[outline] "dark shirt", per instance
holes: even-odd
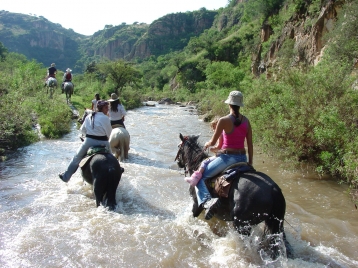
[[[49,69],[48,67],[48,72],[50,76],[56,74],[54,73],[58,70],[54,67],[50,67]]]

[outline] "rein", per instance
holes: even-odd
[[[179,157],[182,150],[183,150],[186,143],[189,139],[189,137],[187,136],[185,136],[184,139],[180,145],[178,152],[174,161],[176,161]],[[187,162],[185,163],[184,164],[184,176],[186,176],[186,174],[190,173],[191,170],[190,169],[188,166],[190,164]],[[199,158],[200,157],[204,154],[205,154],[205,150],[203,148],[198,154],[192,161],[192,162],[196,162]],[[189,143],[188,147],[196,152],[198,152],[197,149],[192,147],[191,143]]]

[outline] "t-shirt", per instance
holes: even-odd
[[[109,111],[109,117],[111,121],[115,121],[123,119],[121,118],[126,115],[126,112],[124,108],[121,104],[118,104],[117,108],[118,110],[117,112],[113,112],[110,108]]]
[[[97,107],[97,99],[93,99],[92,101],[93,107],[93,111],[96,111]]]
[[[112,129],[109,118],[104,114],[101,112],[96,112],[94,118],[93,123],[92,120],[93,114],[88,115],[85,120],[80,129],[81,133],[84,135],[89,134],[87,135],[100,136],[107,136],[109,139]]]
[[[51,67],[49,68],[48,69],[48,74],[50,75],[54,75],[57,70],[55,67]]]

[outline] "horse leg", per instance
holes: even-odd
[[[111,169],[109,172],[108,177],[107,192],[107,205],[109,208],[109,210],[115,210],[117,204],[116,201],[116,191],[121,178],[121,174],[119,174],[118,175],[117,170]]]
[[[197,217],[201,214],[204,209],[204,207],[198,205],[197,196],[195,191],[195,187],[191,186],[190,185],[189,192],[190,195],[193,199],[193,205],[192,209],[193,217]]]
[[[96,205],[97,207],[100,206],[101,202],[103,201],[104,193],[103,181],[100,180],[96,178],[94,178],[93,183],[93,189],[95,196],[96,201]]]
[[[120,142],[120,161],[123,161],[125,158],[125,147],[124,142]]]
[[[128,136],[125,140],[125,148],[124,155],[125,159],[128,159],[129,158],[128,154],[130,147],[129,148],[130,141],[130,137]]]

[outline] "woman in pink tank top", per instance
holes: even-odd
[[[239,162],[247,162],[251,166],[253,162],[253,154],[252,131],[248,118],[240,114],[240,107],[244,107],[243,100],[243,94],[239,91],[231,91],[225,103],[229,104],[230,114],[219,119],[216,130],[211,139],[211,140],[205,143],[204,149],[215,145],[220,136],[222,135],[222,148],[217,155],[217,157],[206,166],[201,179],[196,186],[196,192],[198,201],[198,205],[206,209],[205,215],[205,219],[210,219],[215,213],[220,202],[218,198],[212,198],[205,184],[205,180],[206,180],[217,175],[230,165]],[[248,158],[246,157],[245,141],[246,139]]]

